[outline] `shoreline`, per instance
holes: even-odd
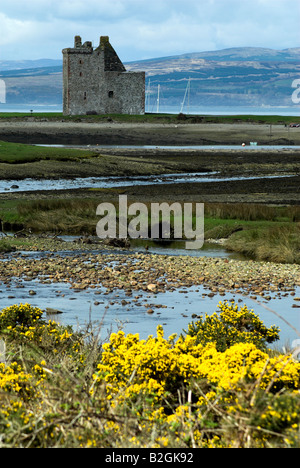
[[[288,128],[282,124],[270,125],[263,123],[149,123],[139,122],[123,123],[111,121],[99,122],[90,122],[80,118],[78,122],[37,120],[30,118],[20,120],[0,120],[0,139],[31,144],[91,144],[99,145],[97,149],[90,148],[88,157],[66,160],[58,153],[56,158],[36,160],[32,162],[13,164],[1,162],[1,180],[42,179],[68,179],[96,177],[124,177],[187,173],[216,172],[220,178],[250,177],[244,180],[175,184],[161,184],[158,192],[157,185],[131,186],[107,189],[82,189],[28,192],[14,192],[0,193],[0,199],[32,199],[38,193],[41,198],[79,197],[88,198],[116,199],[119,194],[126,194],[133,199],[144,200],[167,199],[171,200],[234,203],[300,204],[300,149],[254,149],[248,150],[242,147],[235,149],[189,149],[101,148],[101,144],[120,145],[163,145],[236,144],[241,145],[243,141],[248,146],[251,140],[260,144],[291,144],[300,145],[300,128]]]
[[[209,202],[242,203],[300,204],[300,150],[242,150],[219,150],[215,149],[205,150],[125,149],[117,148],[108,150],[99,148],[90,158],[72,161],[56,160],[40,160],[32,162],[14,164],[0,163],[1,180],[12,181],[28,179],[61,179],[122,177],[126,178],[150,175],[196,173],[217,173],[220,181],[162,184],[158,185],[131,185],[129,179],[126,187],[55,190],[24,192],[10,190],[0,194],[0,200],[15,199],[31,199],[37,196],[41,198],[98,198],[104,200],[117,199],[119,194],[127,194],[130,198],[140,200],[171,200]],[[221,178],[240,178],[249,178],[244,180],[232,180],[222,181]]]
[[[61,144],[138,145],[171,145],[240,144],[244,143],[248,144],[252,141],[257,141],[259,145],[300,145],[300,132],[298,128],[290,128],[282,124],[271,125],[267,124],[249,123],[180,123],[150,123],[90,122],[80,119],[79,123],[62,120],[48,122],[46,118],[36,122],[34,118],[28,118],[20,121],[9,120],[0,120],[0,139],[14,142],[34,144]]]
[[[159,191],[157,185],[137,186],[130,186],[117,188],[99,189],[78,189],[56,190],[34,191],[0,193],[0,200],[34,200],[38,197],[40,199],[99,199],[99,203],[106,201],[117,201],[119,195],[127,195],[129,201],[136,201],[151,202],[160,201],[173,202],[177,201],[207,203],[244,203],[263,204],[286,205],[300,205],[300,176],[295,177],[267,179],[256,179],[248,181],[218,182],[164,184],[159,185]]]
[[[60,250],[50,250],[50,255],[39,258],[29,258],[17,255],[18,251],[11,254],[2,254],[1,257],[6,257],[6,261],[0,262],[0,280],[11,281],[16,275],[17,270],[22,276],[40,280],[45,279],[45,275],[49,274],[54,282],[59,278],[66,278],[67,282],[81,284],[89,280],[86,286],[102,284],[106,289],[122,289],[130,291],[150,290],[146,285],[154,283],[156,292],[164,292],[171,288],[190,287],[194,285],[203,285],[210,289],[218,288],[228,292],[239,292],[247,295],[255,293],[259,296],[263,296],[271,291],[294,292],[296,288],[300,286],[300,266],[296,264],[281,264],[251,260],[231,260],[215,257],[199,257],[177,256],[162,254],[151,254],[126,250],[126,255],[114,247],[109,248],[101,242],[95,245],[74,244],[73,256],[69,251],[63,257]],[[114,270],[107,270],[105,277],[95,269],[91,270],[90,266],[86,262],[87,254],[91,262],[105,264],[111,261],[117,261],[124,275],[115,275]],[[138,275],[132,274],[131,264],[135,259],[140,260],[144,267]],[[147,266],[150,262],[152,266],[150,277]],[[66,268],[67,265],[76,265],[75,269]],[[68,242],[62,242],[61,246],[69,246]],[[41,243],[52,244],[41,238]],[[162,280],[162,272],[167,276]],[[52,265],[50,274],[48,264]],[[78,275],[78,266],[80,266],[80,275]],[[180,269],[181,277],[177,276]],[[107,250],[106,254],[103,250]]]

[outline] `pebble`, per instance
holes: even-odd
[[[11,254],[6,261],[0,262],[0,283],[9,284],[11,280],[17,278],[28,281],[37,280],[45,284],[60,282],[68,282],[74,292],[92,288],[102,287],[107,290],[105,294],[117,289],[122,289],[127,297],[137,297],[138,291],[147,291],[151,293],[158,293],[178,289],[184,292],[184,288],[201,285],[208,289],[207,294],[209,298],[220,292],[224,296],[226,292],[241,293],[258,298],[263,297],[269,301],[270,292],[295,293],[296,286],[300,286],[300,265],[290,264],[277,264],[269,262],[241,261],[236,260],[228,261],[220,258],[156,255],[137,253],[124,254],[114,253],[101,253],[89,252],[85,255],[80,254],[68,255],[62,252],[59,254],[51,253],[46,256],[33,258],[28,256]],[[36,295],[35,291],[31,290],[28,294]],[[300,301],[300,297],[294,297],[294,301]]]

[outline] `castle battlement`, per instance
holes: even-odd
[[[82,44],[81,36],[75,36],[73,48],[63,49],[63,103],[65,115],[104,114],[145,114],[145,72],[127,72],[125,67],[110,43],[108,36],[101,36],[98,47],[93,48],[92,42],[88,41]]]

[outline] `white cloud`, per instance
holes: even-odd
[[[61,48],[72,46],[74,35],[81,35],[84,41],[91,40],[97,46],[100,35],[109,35],[112,43],[124,61],[197,51],[212,50],[230,47],[247,46],[267,47],[280,49],[299,46],[300,2],[295,4],[289,0],[254,0],[250,2],[243,0],[169,0],[88,0],[0,0],[0,59],[25,59],[46,57],[53,58],[61,57]]]
[[[21,41],[22,37],[26,37],[31,28],[32,24],[31,22],[18,19],[10,18],[1,13],[0,14],[0,21],[1,29],[0,42],[0,46],[4,46],[12,43]]]

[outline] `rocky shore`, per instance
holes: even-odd
[[[94,289],[101,286],[111,291],[115,289],[123,289],[129,296],[135,291],[141,290],[158,293],[181,288],[202,285],[209,289],[212,296],[217,293],[234,292],[247,295],[262,297],[268,300],[270,292],[279,292],[294,295],[296,286],[300,286],[300,265],[280,264],[262,262],[229,260],[220,258],[156,255],[145,253],[139,253],[108,251],[88,251],[84,247],[79,251],[62,255],[52,253],[36,258],[21,254],[3,255],[0,264],[0,283],[7,286],[15,277],[26,281],[37,280],[41,282],[68,282],[71,288],[80,290],[90,288]],[[98,245],[89,245],[87,249],[99,249]]]

